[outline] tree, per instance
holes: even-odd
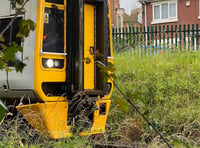
[[[7,25],[6,27],[1,30],[0,31],[0,70],[6,69],[4,70],[9,71],[10,71],[10,67],[9,69],[8,64],[11,61],[17,72],[22,72],[23,68],[27,65],[24,62],[16,58],[15,56],[17,52],[22,52],[23,50],[23,49],[20,45],[15,42],[13,42],[10,44],[6,43],[4,36],[5,32],[10,28],[13,23],[17,18],[18,15],[23,14],[26,12],[25,8],[24,8],[26,4],[29,0],[9,0],[12,6],[12,9],[15,9],[16,12],[14,16]],[[28,19],[22,19],[19,24],[19,31],[16,36],[19,39],[23,42],[25,38],[29,36],[30,31],[33,31],[35,28],[35,24],[32,20]]]

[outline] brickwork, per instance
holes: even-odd
[[[111,4],[111,17],[112,27],[116,27],[116,12],[117,8],[120,8],[120,5],[119,0],[109,0],[109,1]]]
[[[192,24],[196,24],[200,23],[199,14],[199,0],[190,0],[190,5],[188,6],[186,6],[186,0],[177,0],[178,17],[178,21],[174,22],[163,23],[155,24],[154,23],[153,26],[166,25],[177,25]],[[147,26],[151,26],[152,24],[151,24],[153,20],[152,4],[150,3],[151,2],[147,3]],[[143,28],[145,25],[145,8],[143,3],[142,9],[143,9],[142,14],[143,24]],[[162,1],[164,0],[159,0]]]

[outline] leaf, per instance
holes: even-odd
[[[127,113],[129,111],[130,107],[129,105],[124,99],[120,98],[116,98],[113,103],[113,104],[117,106],[117,110],[124,112],[122,113]]]
[[[2,36],[0,36],[0,40],[1,42],[5,42],[5,38]]]
[[[22,5],[24,2],[24,0],[17,0],[17,4]]]
[[[4,65],[3,61],[1,59],[0,61],[0,70],[2,70]]]
[[[32,20],[28,19],[26,20],[24,19],[20,21],[19,26],[20,27],[19,31],[17,35],[17,37],[21,38],[28,37],[31,30],[32,32],[35,28],[35,24]]]
[[[116,78],[116,75],[114,73],[115,69],[116,69],[114,65],[115,64],[109,63],[108,66],[104,66],[98,63],[97,64],[97,65],[100,69],[101,72],[104,77],[104,82],[107,82],[109,78],[109,75],[112,79]]]
[[[190,146],[185,142],[178,140],[174,140],[171,142],[173,146],[179,147],[183,147],[179,144],[181,144],[186,148],[190,148]]]
[[[26,65],[26,64],[21,61],[17,59],[15,59],[14,62],[15,68],[17,72],[21,72],[21,74],[23,70]]]

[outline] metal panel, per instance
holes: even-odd
[[[10,14],[11,9],[10,8],[10,1],[6,0],[1,0],[0,9],[0,17],[5,16],[9,16]]]
[[[24,69],[22,73],[17,73],[12,67],[12,71],[8,73],[8,78],[9,86],[11,90],[23,90],[25,91],[29,89],[33,90],[34,88],[34,60],[35,42],[35,32],[30,32],[30,33],[29,37],[26,38],[23,44],[23,55],[18,54],[17,57],[21,60],[23,60],[23,58],[28,57],[28,60],[24,61],[27,65]],[[26,10],[25,18],[28,19],[26,18],[33,20],[35,23],[36,21],[37,2],[36,0],[34,1],[30,1],[26,4],[25,8]]]
[[[1,98],[1,94],[4,92],[7,92],[8,90],[7,77],[7,73],[4,71],[0,71],[0,96]]]

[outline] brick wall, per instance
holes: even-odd
[[[120,6],[119,0],[109,0],[111,4],[111,18],[112,26],[115,27],[116,27],[116,9],[121,7]]]
[[[157,25],[173,25],[178,24],[176,25],[191,24],[195,24],[200,23],[200,19],[198,19],[199,13],[199,0],[190,0],[190,6],[186,6],[186,0],[179,0],[177,1],[178,11],[178,20],[177,22],[165,23],[154,24],[153,26]],[[153,19],[152,5],[151,3],[147,3],[147,26],[151,26],[152,19]],[[144,3],[142,7],[143,9],[142,14],[143,24],[143,28],[145,25],[145,12]]]

